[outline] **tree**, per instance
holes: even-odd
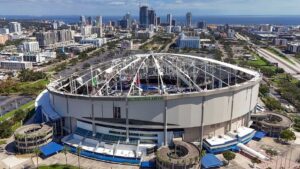
[[[43,72],[38,71],[34,72],[33,70],[25,69],[23,70],[21,70],[18,76],[18,78],[19,78],[21,82],[35,81],[37,80],[46,78],[47,75]]]
[[[80,154],[82,149],[79,145],[76,149],[76,151],[78,158],[78,165],[79,169],[80,169]]]
[[[199,164],[200,162],[200,166],[202,162],[202,158],[206,155],[206,150],[204,150],[202,149],[200,153],[200,158],[199,156],[200,160]]]
[[[270,158],[271,160],[273,156],[277,156],[278,154],[278,152],[276,150],[268,149],[264,152],[266,152],[266,154],[270,156]]]
[[[266,96],[269,92],[269,86],[265,84],[261,84],[259,90],[260,93],[264,96]]]
[[[255,158],[251,159],[252,164],[253,162],[253,167],[256,168],[256,166],[254,165],[261,163],[261,159],[260,161],[258,158]]]
[[[83,69],[86,69],[90,67],[91,65],[88,63],[84,63],[83,65]]]
[[[69,147],[65,146],[64,145],[63,152],[65,156],[66,164],[67,166],[67,154],[69,151],[70,150]]]
[[[263,100],[266,106],[267,107],[271,110],[280,110],[282,109],[281,104],[279,101],[274,98],[270,97],[265,97],[264,100]]]
[[[291,140],[296,140],[296,136],[294,132],[288,129],[281,131],[280,136],[280,138],[284,140],[284,142],[293,141]]]
[[[226,151],[224,152],[223,153],[223,157],[228,161],[228,165],[230,161],[234,159],[236,155],[232,152],[230,151]]]
[[[37,146],[34,150],[34,153],[36,157],[37,161],[37,169],[38,169],[38,158],[41,152],[39,148]]]

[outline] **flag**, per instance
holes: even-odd
[[[96,77],[93,77],[92,80],[92,86],[95,87],[97,86],[97,81]]]

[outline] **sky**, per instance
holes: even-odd
[[[193,13],[194,16],[223,15],[300,15],[300,0],[147,0],[141,0],[141,4],[148,4],[151,8],[155,9],[158,15],[164,15],[168,13],[179,16],[184,15],[189,11]],[[38,16],[47,15],[86,15],[121,16],[128,12],[135,16],[138,16],[139,6],[140,0],[0,0],[0,15],[34,15]]]

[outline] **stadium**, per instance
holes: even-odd
[[[36,101],[36,108],[41,114],[41,121],[53,123],[55,134],[62,137],[62,142],[74,149],[80,145],[84,151],[83,156],[104,160],[109,160],[113,158],[114,162],[138,163],[145,156],[161,146],[171,145],[174,139],[180,139],[186,142],[197,142],[210,152],[222,151],[231,147],[232,142],[247,142],[253,137],[255,130],[248,128],[250,124],[250,115],[255,111],[258,95],[261,75],[257,72],[226,63],[207,58],[188,55],[164,53],[153,53],[149,54],[139,54],[117,59],[94,65],[81,72],[76,72],[70,76],[51,82],[45,91],[39,95]]]

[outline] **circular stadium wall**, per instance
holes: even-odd
[[[94,134],[101,133],[123,137],[128,141],[139,139],[141,143],[148,143],[160,145],[169,144],[173,138],[181,137],[185,141],[199,141],[210,136],[222,135],[229,131],[235,130],[242,126],[248,126],[250,115],[255,109],[261,76],[258,72],[210,59],[187,55],[163,53],[135,55],[125,58],[110,61],[93,66],[89,69],[55,81],[48,85],[47,90],[50,107],[63,119],[61,122],[64,133],[72,133],[78,128],[90,131]],[[46,111],[43,116],[48,116]]]

